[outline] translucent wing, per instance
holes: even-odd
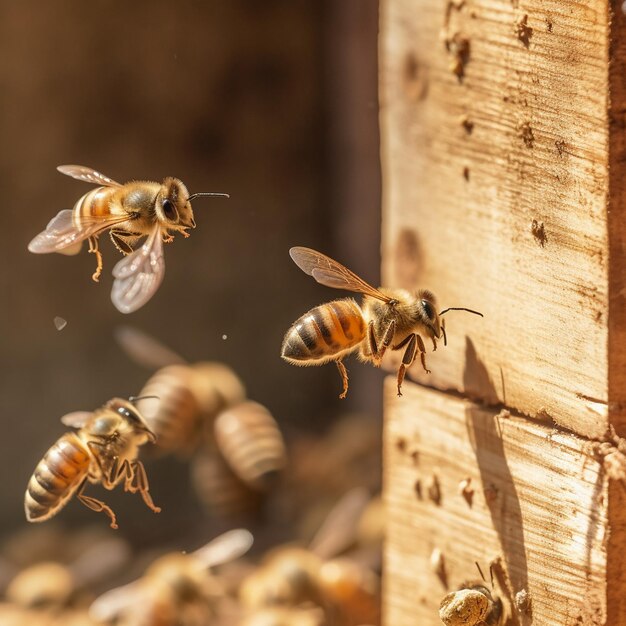
[[[114,187],[121,187],[122,185],[101,173],[88,167],[76,165],[62,165],[57,167],[58,171],[66,175],[82,181],[99,185]]]
[[[392,299],[370,285],[340,263],[321,253],[307,247],[292,247],[289,252],[292,259],[300,269],[315,279],[319,283],[329,287],[361,293],[389,303]]]
[[[310,549],[322,558],[327,559],[334,557],[348,549],[355,541],[358,521],[371,499],[367,489],[359,487],[351,490],[344,495],[329,513],[309,545]]]
[[[86,239],[97,234],[106,229],[128,220],[128,215],[85,216],[81,216],[80,223],[75,223],[72,210],[64,209],[57,214],[48,224],[45,230],[40,233],[29,243],[28,248],[30,252],[38,254],[60,252],[67,248],[74,247],[73,253],[77,252],[76,245]]]
[[[117,263],[113,269],[115,280],[112,288],[111,299],[116,308],[123,313],[132,313],[147,303],[157,290],[162,281],[165,270],[162,239],[158,224],[141,247]]]
[[[66,426],[73,428],[78,429],[82,428],[93,414],[93,412],[85,411],[77,411],[66,414],[61,418],[61,422]]]
[[[201,548],[193,552],[192,556],[203,564],[207,568],[222,564],[233,560],[245,554],[250,548],[253,542],[253,536],[248,530],[242,529],[236,529],[224,533],[211,541]]]
[[[94,601],[89,608],[89,615],[97,621],[107,623],[112,622],[121,614],[122,614],[135,604],[143,601],[142,595],[142,588],[139,581],[134,581],[125,585],[111,589],[105,592]]]
[[[151,370],[155,370],[170,365],[177,364],[181,365],[187,363],[182,357],[153,337],[132,326],[119,326],[114,331],[114,335],[117,342],[131,359],[136,363],[145,367]]]

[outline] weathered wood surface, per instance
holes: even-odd
[[[384,440],[384,478],[388,523],[385,563],[385,625],[390,626],[439,625],[438,606],[445,594],[469,579],[479,578],[474,562],[479,562],[488,579],[489,562],[499,558],[509,578],[508,593],[512,599],[524,589],[532,601],[529,613],[514,611],[505,594],[503,599],[511,614],[507,625],[571,626],[626,623],[623,579],[624,487],[609,478],[605,467],[612,466],[614,476],[619,473],[619,463],[608,463],[592,442],[520,417],[502,415],[466,400],[407,383],[404,397],[397,399],[394,380],[388,379],[386,389],[386,422]],[[443,553],[444,579],[434,573],[430,560],[435,548]],[[471,504],[458,492],[461,481],[470,479]],[[611,461],[624,460],[611,444],[603,452],[616,454]],[[439,501],[433,491],[433,476],[437,476]]]
[[[454,389],[487,402],[501,402],[529,416],[556,422],[584,436],[602,437],[610,419],[619,432],[626,431],[626,329],[625,200],[626,163],[624,145],[626,98],[624,62],[624,20],[620,2],[613,2],[614,16],[607,0],[580,3],[551,0],[384,0],[381,4],[381,116],[384,201],[384,283],[391,286],[428,287],[438,295],[440,307],[465,306],[483,311],[484,319],[457,312],[447,316],[449,345],[428,356],[432,374],[426,375],[417,363],[409,374],[419,381],[443,389]]]

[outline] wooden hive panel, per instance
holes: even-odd
[[[461,312],[447,315],[450,344],[428,358],[433,373],[427,376],[417,364],[409,373],[415,380],[493,402],[501,402],[531,416],[550,420],[587,437],[601,437],[608,429],[609,398],[618,432],[626,427],[626,349],[613,350],[611,387],[609,383],[609,316],[624,346],[626,272],[612,266],[609,298],[609,242],[612,262],[625,257],[626,221],[623,217],[625,166],[624,114],[626,107],[623,44],[608,45],[626,37],[620,3],[613,3],[617,13],[612,22],[607,0],[577,3],[554,0],[384,0],[381,4],[381,112],[384,207],[383,263],[386,286],[428,287],[438,295],[440,307],[465,306],[483,311],[484,320]],[[609,54],[615,70],[609,75]]]
[[[508,413],[481,407],[470,401],[408,383],[403,398],[396,397],[394,379],[388,379],[386,387],[386,421],[384,439],[384,485],[388,519],[385,565],[384,623],[390,626],[439,625],[438,606],[445,594],[467,580],[478,578],[475,562],[480,563],[487,577],[490,562],[499,559],[509,579],[509,596],[513,598],[524,589],[532,600],[529,613],[512,611],[510,602],[504,600],[512,615],[506,624],[554,626],[626,623],[626,606],[623,600],[623,567],[624,495],[623,485],[609,479],[597,445],[578,437]],[[444,580],[433,571],[430,560],[436,548],[443,554],[445,574]],[[471,504],[459,493],[460,482],[469,478],[473,496]],[[432,491],[433,476],[438,477],[439,502]],[[618,455],[612,459],[624,459],[614,447],[607,448]]]

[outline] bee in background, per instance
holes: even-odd
[[[282,607],[276,606],[263,608],[249,614],[240,622],[240,626],[325,626],[326,623],[323,611],[317,607],[313,607],[305,605],[300,607]]]
[[[419,353],[423,369],[429,373],[425,358],[426,350],[422,335],[432,341],[434,351],[437,347],[436,340],[442,337],[446,346],[447,340],[443,315],[451,310],[463,310],[483,317],[481,313],[467,308],[451,307],[437,313],[435,296],[428,290],[419,290],[415,295],[403,289],[374,288],[341,264],[319,252],[305,247],[290,248],[289,254],[299,268],[325,286],[363,294],[362,307],[354,299],[346,298],[323,304],[312,309],[295,321],[286,334],[282,344],[281,355],[288,362],[298,366],[320,365],[334,360],[342,378],[343,390],[339,397],[345,399],[348,388],[348,375],[342,359],[350,353],[358,351],[360,360],[379,366],[387,349],[404,350],[397,378],[397,387],[399,397],[406,370],[413,364]]]
[[[138,624],[151,624],[185,626],[205,626],[213,621],[227,595],[227,591],[219,578],[211,573],[211,568],[230,562],[246,553],[252,545],[253,538],[248,530],[237,529],[222,534],[192,554],[176,553],[166,554],[152,563],[140,579],[102,594],[91,606],[89,615],[99,623],[134,626]]]
[[[25,496],[25,511],[27,520],[31,522],[42,522],[56,515],[75,494],[81,503],[96,512],[103,512],[109,517],[111,528],[117,528],[115,514],[105,503],[83,493],[87,483],[100,483],[110,491],[123,481],[124,490],[133,493],[139,493],[147,506],[154,512],[160,512],[159,508],[155,506],[149,493],[148,479],[143,464],[137,460],[138,448],[149,440],[153,442],[156,438],[133,403],[116,397],[94,412],[76,412],[65,415],[61,420],[63,424],[77,430],[65,434],[51,447],[37,466],[28,484]]]
[[[154,395],[159,397],[159,403],[146,404],[143,414],[147,422],[158,438],[157,446],[161,452],[191,458],[192,479],[199,499],[208,512],[218,517],[233,517],[256,510],[261,502],[259,495],[270,490],[287,463],[286,444],[277,422],[265,407],[255,402],[245,401],[246,393],[243,384],[235,373],[226,365],[214,362],[186,363],[184,359],[155,339],[134,328],[124,326],[116,330],[116,338],[126,353],[136,362],[152,369],[159,368],[148,381],[141,391],[141,395]]]
[[[92,586],[102,582],[105,578],[129,562],[131,556],[128,544],[123,539],[109,537],[98,539],[93,545],[86,547],[80,555],[67,562],[44,560],[33,563],[15,572],[6,588],[5,597],[7,601],[26,610],[31,610],[43,615],[62,615],[68,610],[81,608],[91,595],[88,589]]]
[[[121,326],[114,331],[117,342],[133,361],[149,369],[156,371],[140,392],[140,396],[149,395],[158,396],[159,402],[146,403],[143,412],[144,417],[157,437],[157,448],[164,453],[174,453],[184,458],[191,456],[211,433],[214,420],[221,411],[244,401],[246,396],[245,387],[234,371],[224,364],[216,362],[201,362],[192,364],[154,338],[133,327]]]
[[[88,240],[90,253],[96,254],[97,266],[92,280],[98,281],[102,268],[102,258],[98,245],[98,236],[107,230],[114,245],[126,258],[118,262],[113,269],[114,281],[111,296],[113,304],[121,313],[131,313],[147,303],[157,290],[164,276],[163,242],[172,242],[176,231],[188,238],[187,229],[196,227],[190,201],[199,196],[229,197],[227,194],[202,192],[190,195],[185,186],[179,179],[168,177],[161,182],[133,181],[123,185],[88,167],[73,165],[64,165],[57,168],[63,174],[99,186],[81,197],[71,209],[62,210],[49,222],[46,228],[29,243],[28,250],[33,253],[59,252],[71,256],[81,251],[83,241]],[[144,236],[148,237],[141,247],[134,249],[135,244]]]
[[[328,515],[307,548],[288,546],[278,548],[269,554],[257,570],[245,578],[240,587],[240,600],[251,616],[260,610],[275,607],[295,608],[311,603],[324,611],[326,622],[342,626],[355,626],[365,623],[378,624],[380,615],[380,581],[378,576],[368,565],[353,558],[337,556],[352,546],[355,540],[358,521],[370,500],[366,490],[357,488],[347,493],[335,506]]]

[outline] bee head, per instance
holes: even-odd
[[[146,438],[154,443],[156,436],[150,428],[143,417],[139,412],[136,406],[130,401],[119,398],[114,398],[105,405],[116,415],[110,414],[110,420],[117,418],[118,423],[122,422],[130,426],[135,433],[145,434]],[[106,415],[99,419],[105,419]]]
[[[160,220],[166,224],[186,228],[195,228],[195,224],[192,207],[189,201],[190,196],[186,187],[179,179],[169,177],[164,180],[160,191],[157,196],[155,209]]]
[[[437,306],[436,299],[433,293],[427,290],[420,290],[417,295],[417,315],[418,319],[426,328],[431,337],[438,339],[442,334],[442,326],[439,314],[437,312]]]

